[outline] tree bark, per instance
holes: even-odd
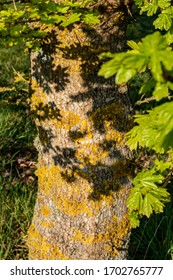
[[[108,1],[99,1],[95,8],[101,15],[101,24],[91,27],[75,24],[73,28],[50,28],[49,36],[44,41],[40,52],[36,52],[31,54],[32,86],[31,108],[35,115],[35,120],[38,131],[38,136],[35,142],[39,154],[37,173],[38,179],[38,194],[32,223],[28,231],[27,243],[29,248],[29,259],[101,259],[106,260],[127,258],[130,229],[125,202],[131,186],[130,173],[131,173],[128,162],[129,152],[125,144],[124,136],[130,125],[130,108],[127,93],[127,87],[124,85],[117,87],[113,79],[106,80],[97,75],[101,63],[97,55],[105,51],[118,52],[124,48],[127,19],[127,7],[117,1]]]

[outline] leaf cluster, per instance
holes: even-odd
[[[116,78],[115,80],[117,84],[126,83],[138,74],[143,73],[147,70],[151,71],[152,79],[148,80],[146,84],[142,86],[139,93],[145,93],[150,90],[154,86],[153,96],[155,97],[157,101],[161,99],[170,95],[170,90],[173,90],[173,52],[168,44],[166,39],[158,31],[154,33],[145,37],[138,44],[134,41],[128,41],[128,45],[133,50],[129,50],[126,52],[122,52],[117,54],[103,53],[99,58],[112,58],[102,66],[98,74],[107,78],[108,78],[116,74]]]
[[[75,1],[63,1],[59,4],[52,0],[30,0],[32,1],[20,2],[16,2],[16,4],[6,5],[0,12],[0,37],[4,42],[10,46],[18,44],[22,42],[26,44],[26,48],[39,48],[41,40],[45,37],[49,31],[49,27],[57,25],[61,28],[64,28],[78,22],[82,22],[88,25],[93,25],[99,23],[99,15],[90,8],[91,3],[98,2],[93,0]]]
[[[147,16],[150,16],[157,15],[157,17],[153,23],[155,28],[161,30],[162,30],[165,32],[165,36],[167,40],[170,44],[173,43],[173,10],[172,1],[170,0],[154,0],[150,1],[144,0],[133,0],[140,9],[140,14],[147,13]]]
[[[168,203],[170,199],[170,195],[166,188],[160,186],[164,181],[165,177],[163,175],[165,171],[169,170],[171,166],[171,162],[166,162],[156,160],[155,165],[152,169],[148,170],[143,169],[142,171],[138,173],[136,177],[134,178],[133,183],[134,187],[133,187],[129,196],[127,200],[127,205],[129,210],[129,214],[132,226],[133,227],[139,226],[139,219],[144,215],[150,217],[153,212],[158,213],[163,212],[164,206],[167,201]]]
[[[134,0],[140,9],[141,14],[145,12],[149,17],[156,13],[157,19],[153,22],[156,29],[164,30],[163,34],[157,31],[145,37],[140,42],[128,41],[129,51],[114,54],[110,53],[103,53],[100,58],[109,60],[103,64],[98,74],[107,78],[115,75],[115,83],[120,84],[129,82],[136,76],[150,72],[149,77],[145,84],[141,85],[138,94],[145,98],[149,92],[151,97],[145,101],[155,100],[155,105],[152,109],[143,111],[143,114],[137,114],[134,116],[135,126],[126,134],[127,144],[131,150],[137,150],[141,147],[150,151],[154,151],[156,158],[161,157],[162,161],[156,160],[153,167],[143,168],[133,180],[133,187],[127,201],[132,228],[139,225],[139,219],[143,216],[149,217],[153,212],[158,213],[163,212],[164,206],[170,199],[170,195],[166,187],[167,187],[172,176],[173,161],[172,163],[173,145],[172,141],[173,137],[173,103],[172,99],[173,85],[173,51],[171,45],[173,41],[171,37],[173,24],[172,22],[173,14],[173,10],[172,1],[168,0],[156,0],[152,1],[142,0]]]

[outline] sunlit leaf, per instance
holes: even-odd
[[[157,84],[153,92],[153,94],[156,98],[157,101],[161,100],[163,98],[168,96],[169,94],[168,87],[167,85],[163,83],[164,84],[158,83]]]

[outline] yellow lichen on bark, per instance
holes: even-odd
[[[42,164],[40,160],[36,174],[39,180],[39,186],[40,198],[38,198],[40,213],[46,218],[50,219],[52,215],[48,205],[46,205],[42,196],[48,196],[56,211],[62,215],[67,216],[69,220],[75,217],[84,217],[84,220],[92,218],[95,219],[101,213],[108,212],[115,207],[118,194],[123,197],[126,191],[120,181],[129,174],[126,159],[122,157],[116,159],[110,165],[106,165],[106,159],[109,159],[110,150],[103,145],[104,141],[114,141],[120,147],[124,145],[124,133],[115,129],[114,124],[119,119],[122,109],[115,106],[104,108],[95,113],[93,119],[90,115],[89,119],[81,120],[78,115],[67,111],[61,111],[61,120],[50,120],[46,124],[55,123],[54,130],[63,129],[67,131],[67,135],[74,145],[75,153],[73,154],[74,160],[73,168],[70,166],[65,167],[53,164],[49,165]],[[77,227],[72,228],[68,233],[72,244],[80,243],[80,246],[88,246],[88,248],[100,244],[105,251],[113,259],[118,253],[118,249],[122,246],[124,237],[128,234],[129,229],[128,220],[126,216],[120,219],[114,215],[109,218],[108,226],[106,221],[103,222],[104,226],[99,232],[87,232],[86,228],[82,229]],[[35,253],[36,258],[48,258],[67,259],[68,253],[60,250],[61,246],[58,242],[53,246],[34,229],[28,230],[28,240],[34,248],[36,244],[31,241],[40,238],[42,245],[37,245]],[[94,142],[95,133],[96,129],[94,125],[98,128],[103,127],[105,132],[100,139]],[[100,177],[98,172],[100,168],[107,170],[108,176],[102,179],[99,184]],[[42,223],[42,227],[52,231],[52,225],[45,220]],[[77,128],[75,137],[70,131],[75,128]],[[39,255],[38,248],[39,246],[44,247]],[[34,234],[34,239],[31,235]]]
[[[120,221],[117,218],[115,214],[112,218],[112,220],[105,228],[100,234],[100,232],[93,235],[85,234],[81,230],[71,229],[72,239],[74,242],[80,246],[81,244],[86,245],[91,245],[91,246],[95,244],[104,244],[103,247],[105,251],[109,252],[109,254],[113,257],[118,254],[120,248],[122,248],[124,244],[123,243],[125,242],[125,238],[127,238],[130,226],[128,218],[125,214]]]
[[[31,110],[37,110],[39,105],[42,104],[46,104],[47,100],[47,96],[45,92],[43,90],[38,84],[35,80],[34,78],[32,81],[32,85],[33,93],[30,100],[30,104]]]
[[[36,144],[39,155],[38,167],[36,173],[38,177],[38,195],[33,220],[28,232],[28,243],[31,259],[117,259],[124,256],[124,241],[129,232],[129,227],[125,203],[130,186],[129,179],[128,160],[124,137],[129,125],[128,115],[129,111],[117,91],[113,80],[106,81],[97,75],[99,69],[100,61],[97,55],[105,51],[114,51],[114,45],[121,45],[119,37],[122,33],[118,26],[114,26],[114,16],[111,20],[113,8],[113,15],[119,10],[118,6],[111,4],[117,1],[98,1],[104,6],[108,14],[111,13],[108,24],[105,23],[106,12],[102,16],[102,23],[97,27],[74,24],[73,28],[55,28],[46,40],[40,53],[33,54],[32,74],[34,78],[32,86],[34,91],[31,100],[31,107],[34,113],[39,134],[38,140]]]
[[[49,216],[50,212],[50,208],[46,206],[41,209],[43,210],[41,210],[43,215],[45,216]]]
[[[39,182],[40,190],[45,194],[51,196],[53,201],[60,211],[70,216],[80,215],[81,214],[85,214],[91,216],[97,215],[101,208],[110,207],[114,199],[113,199],[112,195],[106,196],[108,195],[101,195],[100,200],[96,201],[89,200],[89,197],[92,192],[92,183],[91,185],[88,183],[89,179],[89,175],[84,178],[83,174],[79,171],[72,172],[70,170],[65,173],[64,169],[57,166],[51,165],[53,166],[47,168],[43,167],[43,168],[39,167],[36,173],[39,178],[41,177],[43,179]],[[44,207],[40,210],[45,213],[47,208]],[[73,176],[73,182],[70,181],[70,176]]]
[[[62,253],[61,252],[56,245],[50,244],[47,239],[38,232],[34,225],[31,225],[28,231],[28,236],[31,237],[27,239],[27,246],[31,247],[30,248],[29,257],[30,259],[47,260],[52,260],[57,259],[68,260],[69,258]]]
[[[83,244],[89,244],[102,243],[106,243],[106,244],[113,240],[113,243],[114,245],[117,249],[122,246],[123,241],[123,237],[127,235],[128,234],[129,226],[130,226],[129,223],[128,217],[125,215],[119,222],[115,214],[115,216],[112,217],[112,222],[105,227],[105,231],[101,233],[96,234],[92,236],[87,234],[83,234],[82,231],[74,229],[74,231],[72,228],[72,236],[73,234],[72,240],[76,241],[74,242],[79,242]]]

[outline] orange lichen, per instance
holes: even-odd
[[[114,221],[106,226],[106,231],[103,235],[101,239],[105,241],[105,246],[104,246],[106,251],[110,252],[110,255],[113,256],[117,255],[119,251],[120,248],[121,250],[123,246],[125,241],[128,236],[130,229],[129,219],[128,219],[127,215],[125,215],[121,217],[121,220]]]
[[[44,206],[41,210],[42,214],[45,216],[49,216],[50,214],[50,208],[46,206]]]
[[[119,144],[120,146],[125,144],[125,134],[121,132],[120,132],[117,130],[107,126],[107,122],[105,122],[105,127],[106,129],[105,136],[104,140],[110,141],[113,140],[117,143],[115,144]]]
[[[90,245],[98,243],[103,243],[104,245],[105,251],[109,251],[111,255],[117,255],[118,253],[119,248],[123,247],[124,240],[128,235],[130,229],[128,217],[126,215],[121,218],[119,221],[115,214],[112,218],[112,222],[108,223],[108,224],[105,228],[104,232],[92,235],[84,234],[79,230],[71,229],[73,235],[72,239],[74,242],[78,242],[82,244],[86,244]]]
[[[114,200],[111,193],[108,195],[101,194],[99,201],[88,200],[88,198],[93,191],[92,186],[93,185],[88,183],[87,175],[85,176],[79,171],[74,172],[74,178],[75,178],[74,182],[69,182],[63,174],[63,169],[57,166],[52,165],[46,169],[41,167],[37,170],[37,174],[40,179],[40,174],[42,179],[40,183],[40,190],[45,194],[49,193],[52,197],[52,199],[59,210],[67,214],[72,216],[81,214],[85,213],[89,216],[97,215],[100,209],[106,206],[110,208]],[[106,186],[102,186],[105,188],[106,190]],[[109,188],[109,181],[108,186]]]
[[[61,118],[60,120],[56,119],[52,121],[50,119],[50,126],[52,122],[52,124],[53,124],[55,128],[59,128],[62,127],[64,129],[69,130],[74,126],[80,123],[81,121],[81,117],[79,115],[72,112],[67,111],[63,110],[61,110],[60,115],[61,113]]]
[[[38,167],[35,173],[36,176],[38,176],[38,183],[41,191],[43,191],[45,195],[49,196],[51,193],[51,186],[49,183],[49,188],[47,188],[47,183],[48,177],[47,179],[48,174],[45,168]],[[49,181],[51,179],[50,177]]]
[[[64,68],[68,67],[68,68],[67,72],[70,73],[74,73],[72,74],[79,73],[81,70],[81,60],[76,58],[80,56],[77,55],[77,44],[80,44],[78,43],[76,34],[73,30],[71,31],[70,31],[66,28],[64,28],[60,33],[59,31],[57,35],[59,43],[58,49],[59,47],[59,50],[55,57],[56,64],[59,61],[61,61],[61,67]],[[85,34],[81,32],[81,34],[79,35]],[[64,53],[66,53],[66,58],[64,54]],[[74,58],[75,56],[75,60]]]
[[[77,132],[80,136],[76,138],[76,141],[82,143],[84,140],[85,142],[89,140],[93,137],[93,133],[94,133],[92,125],[89,121],[90,120],[85,119],[81,121],[78,126]]]
[[[103,160],[108,157],[109,152],[108,151],[104,151],[98,144],[94,143],[87,143],[89,144],[84,144],[77,149],[76,156],[81,162],[82,159],[85,163],[86,162],[85,160],[87,157],[88,163],[92,164],[96,164],[97,162],[101,162]]]
[[[88,216],[94,216],[98,214],[101,209],[107,206],[108,208],[113,203],[113,199],[112,196],[106,196],[102,195],[100,201],[94,201],[86,199],[83,202],[73,198],[67,199],[66,199],[62,196],[57,199],[56,204],[59,210],[62,212],[71,216],[75,216],[85,214]]]
[[[53,221],[52,222],[48,216],[49,221],[48,219],[48,221],[44,221],[42,222],[42,226],[45,228],[51,228],[55,227],[55,223]]]
[[[27,235],[27,247],[28,245],[30,249],[29,254],[29,259],[46,260],[59,259],[64,260],[68,260],[69,258],[63,254],[60,250],[57,245],[54,245],[49,243],[47,238],[41,235],[37,229],[36,228],[34,224],[32,224],[29,229]]]
[[[37,109],[40,104],[46,104],[47,99],[47,95],[46,94],[41,88],[35,80],[33,78],[32,83],[32,88],[34,92],[33,93],[31,97],[30,104],[31,110],[36,111],[34,110],[38,110]]]

